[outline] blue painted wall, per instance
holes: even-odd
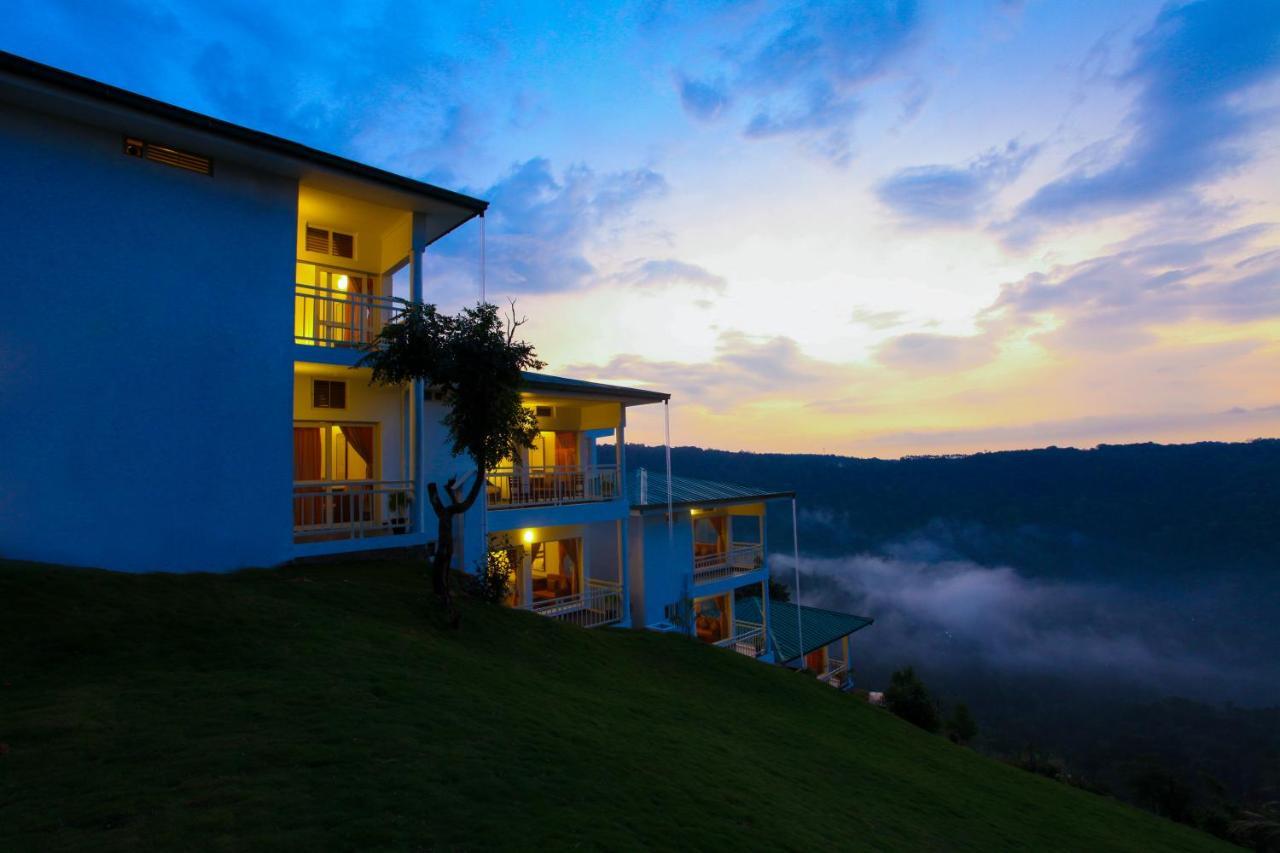
[[[0,317],[0,556],[126,570],[223,570],[288,560],[291,544],[293,283],[297,183],[218,161],[212,178],[123,155],[121,134],[0,106],[0,228],[13,248],[4,261],[4,304]]]

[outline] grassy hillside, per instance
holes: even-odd
[[[0,743],[0,850],[17,850],[577,847],[590,848],[981,850],[1198,850],[1219,847],[1213,839],[1116,803],[1000,765],[911,728],[887,714],[802,676],[676,637],[634,632],[576,630],[526,613],[467,603],[460,633],[437,627],[412,565],[374,562],[211,576],[137,576],[0,563]]]

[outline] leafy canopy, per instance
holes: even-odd
[[[515,456],[520,448],[531,446],[538,430],[534,414],[521,404],[521,371],[543,368],[532,345],[514,337],[522,321],[503,317],[495,304],[481,303],[452,316],[440,313],[434,304],[414,304],[382,329],[359,365],[372,368],[374,384],[395,385],[420,380],[441,399],[447,411],[443,421],[449,433],[454,455],[469,454],[480,468],[486,471]]]

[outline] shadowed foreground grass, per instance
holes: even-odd
[[[809,679],[679,637],[637,632],[577,630],[534,615],[466,602],[461,632],[439,628],[415,565],[355,562],[227,575],[133,575],[0,563],[0,744],[0,849],[417,849],[548,848],[996,850],[1200,850],[1221,846],[1212,838],[1122,805],[989,761]]]

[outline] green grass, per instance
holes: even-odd
[[[679,637],[639,632],[578,630],[526,613],[466,602],[460,632],[439,627],[414,565],[370,561],[226,575],[131,575],[0,563],[0,729],[0,850],[651,848],[665,849],[1196,850],[1220,846],[1209,837],[1119,804],[985,759],[805,677]]]

